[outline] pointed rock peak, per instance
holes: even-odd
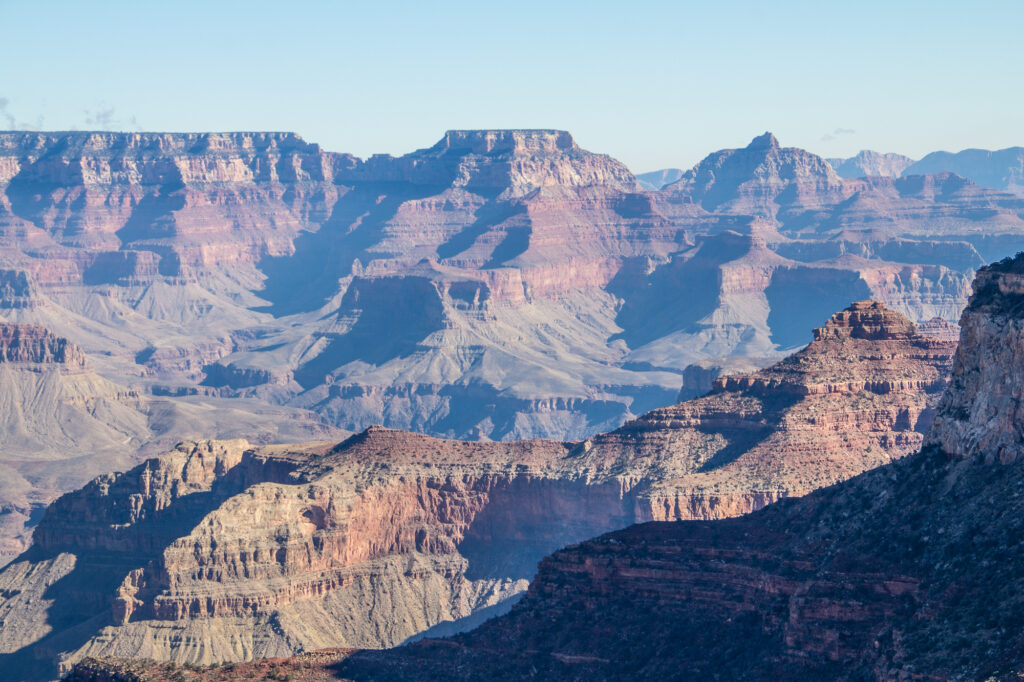
[[[915,325],[907,317],[877,301],[866,300],[852,303],[846,310],[834,314],[825,326],[814,330],[814,341],[851,338],[873,340],[891,340],[912,338],[918,335]]]
[[[748,146],[747,149],[755,150],[764,149],[779,149],[780,147],[778,140],[771,132],[766,132],[763,134],[754,138]]]
[[[540,129],[521,129],[509,130],[449,130],[435,148],[463,151],[480,154],[508,152],[517,154],[528,153],[552,153],[577,148],[573,138],[567,131]]]

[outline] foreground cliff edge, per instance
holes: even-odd
[[[721,518],[749,512],[780,498],[801,495],[918,450],[950,371],[955,341],[921,335],[908,319],[877,302],[863,301],[834,316],[808,347],[765,371],[718,379],[707,396],[651,412],[611,433],[572,443],[536,440],[509,443],[449,441],[375,427],[339,443],[253,447],[243,441],[195,441],[122,474],[106,475],[51,505],[35,533],[33,548],[0,572],[0,640],[6,665],[27,677],[46,678],[84,656],[121,656],[203,664],[287,655],[320,647],[392,647],[423,631],[441,635],[508,608],[534,575],[538,559],[562,546],[642,521]]]
[[[351,679],[595,679],[658,678],[778,680],[828,679],[859,680],[1019,679],[1024,666],[1024,386],[1024,253],[979,271],[970,303],[961,320],[962,333],[951,381],[921,452],[796,500],[785,500],[741,518],[710,522],[642,524],[561,550],[544,560],[524,599],[508,614],[471,632],[448,640],[429,640],[391,651],[333,655],[319,670]],[[91,679],[88,666],[79,679]]]

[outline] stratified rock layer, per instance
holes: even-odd
[[[239,403],[227,407],[224,400],[167,400],[146,395],[135,386],[116,383],[100,376],[81,348],[40,325],[0,322],[0,421],[4,426],[0,433],[0,558],[4,562],[28,548],[33,528],[47,505],[69,488],[79,487],[103,471],[129,468],[145,456],[168,449],[178,438],[211,430],[228,436],[243,432],[255,440],[262,441],[345,433],[321,423],[315,416],[301,411]]]
[[[974,268],[1024,242],[1024,201],[950,175],[846,180],[815,154],[782,146],[767,132],[744,148],[715,152],[664,190],[643,192],[621,162],[580,148],[567,132],[553,130],[452,130],[434,145],[400,157],[335,155],[290,133],[0,133],[0,253],[11,265],[0,291],[18,321],[42,323],[105,362],[96,369],[107,378],[139,382],[143,391],[166,396],[205,395],[249,399],[313,410],[338,427],[359,431],[376,422],[446,437],[505,439],[531,437],[580,438],[613,428],[677,396],[684,368],[715,357],[775,358],[809,341],[806,332],[853,299],[879,299],[917,321],[959,316]],[[39,290],[32,301],[15,292],[31,284]]]
[[[14,324],[0,323],[0,363],[13,363],[30,367],[45,365],[59,366],[62,371],[69,372],[84,370],[87,366],[85,356],[81,349],[72,344],[66,339],[56,336],[40,325]]]
[[[357,654],[334,668],[345,679],[537,679],[710,678],[756,680],[888,680],[1017,679],[1024,660],[1024,573],[1024,468],[1019,449],[1024,418],[1015,409],[1024,333],[1023,255],[979,271],[970,305],[964,315],[953,375],[925,446],[919,453],[797,500],[785,500],[755,514],[716,522],[643,524],[564,549],[545,559],[526,596],[506,615],[451,640],[429,641],[387,652]],[[876,313],[867,305],[849,314],[870,318]]]
[[[328,437],[378,424],[449,438],[508,440],[527,438],[584,439],[675,401],[699,365],[757,368],[802,347],[833,312],[858,299],[875,299],[917,321],[960,316],[975,268],[1024,246],[1024,199],[948,174],[846,179],[816,154],[783,146],[768,133],[739,149],[717,151],[663,190],[643,191],[623,163],[581,148],[567,132],[554,130],[452,130],[432,146],[398,157],[379,155],[364,160],[325,151],[291,133],[218,133],[0,132],[0,311],[6,323],[39,324],[84,351],[93,374],[139,402],[126,410],[98,400],[84,402],[89,417],[50,444],[19,436],[0,443],[6,461],[30,462],[0,486],[0,509],[17,509],[18,523],[0,522],[0,552],[20,548],[42,505],[106,469],[125,468],[186,438],[248,437],[259,442]],[[5,400],[12,423],[37,411],[33,396],[55,392],[20,380]]]
[[[949,369],[954,343],[920,336],[908,319],[876,302],[864,301],[836,314],[806,349],[764,371],[718,379],[710,395],[654,411],[613,432],[581,441],[462,442],[373,427],[339,444],[252,447],[243,441],[190,443],[127,472],[105,476],[52,504],[36,531],[34,548],[0,573],[0,587],[21,590],[0,602],[0,616],[13,625],[0,643],[16,663],[41,670],[88,655],[125,656],[206,663],[283,655],[312,648],[393,646],[419,633],[469,627],[483,614],[503,611],[534,574],[537,560],[558,547],[641,521],[721,518],[747,513],[781,498],[798,496],[918,449]]]

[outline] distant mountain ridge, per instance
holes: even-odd
[[[1024,194],[1024,147],[1011,147],[999,150],[968,149],[957,152],[935,151],[916,161],[898,154],[886,154],[865,150],[850,158],[833,158],[827,159],[839,175],[846,178],[873,177],[903,177],[915,175],[950,173],[966,178],[981,186],[1013,193],[1019,195]]]
[[[869,150],[862,150],[855,156],[847,159],[837,158],[831,158],[827,160],[840,176],[846,178],[875,177],[900,177],[907,168],[915,163],[913,159],[899,154],[891,153],[881,153]]]
[[[666,185],[676,181],[681,177],[684,172],[682,169],[674,168],[670,168],[651,172],[637,174],[636,177],[641,186],[649,190],[660,190]]]
[[[1019,194],[1024,194],[1024,147],[1012,147],[994,151],[978,149],[968,149],[956,153],[944,152],[934,152],[927,155],[904,170],[904,174],[926,174],[947,171],[969,178],[981,185]]]

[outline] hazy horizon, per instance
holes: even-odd
[[[1004,148],[1024,143],[1018,131],[1024,99],[1018,87],[1024,66],[1003,56],[1024,13],[1016,2],[867,4],[839,8],[789,1],[768,8],[748,1],[689,7],[666,2],[646,2],[627,8],[614,3],[444,3],[443,8],[400,2],[352,5],[309,1],[293,7],[271,2],[201,4],[192,0],[171,7],[112,2],[100,6],[0,0],[0,60],[6,65],[0,84],[0,128],[198,132],[248,130],[292,131],[328,150],[366,157],[378,152],[399,155],[434,144],[447,129],[552,128],[570,131],[582,148],[616,157],[637,173],[672,167],[688,168],[716,149],[742,146],[768,129],[786,146],[801,147],[825,157],[848,157],[865,148],[920,158],[931,151]],[[45,21],[47,41],[37,37]]]

